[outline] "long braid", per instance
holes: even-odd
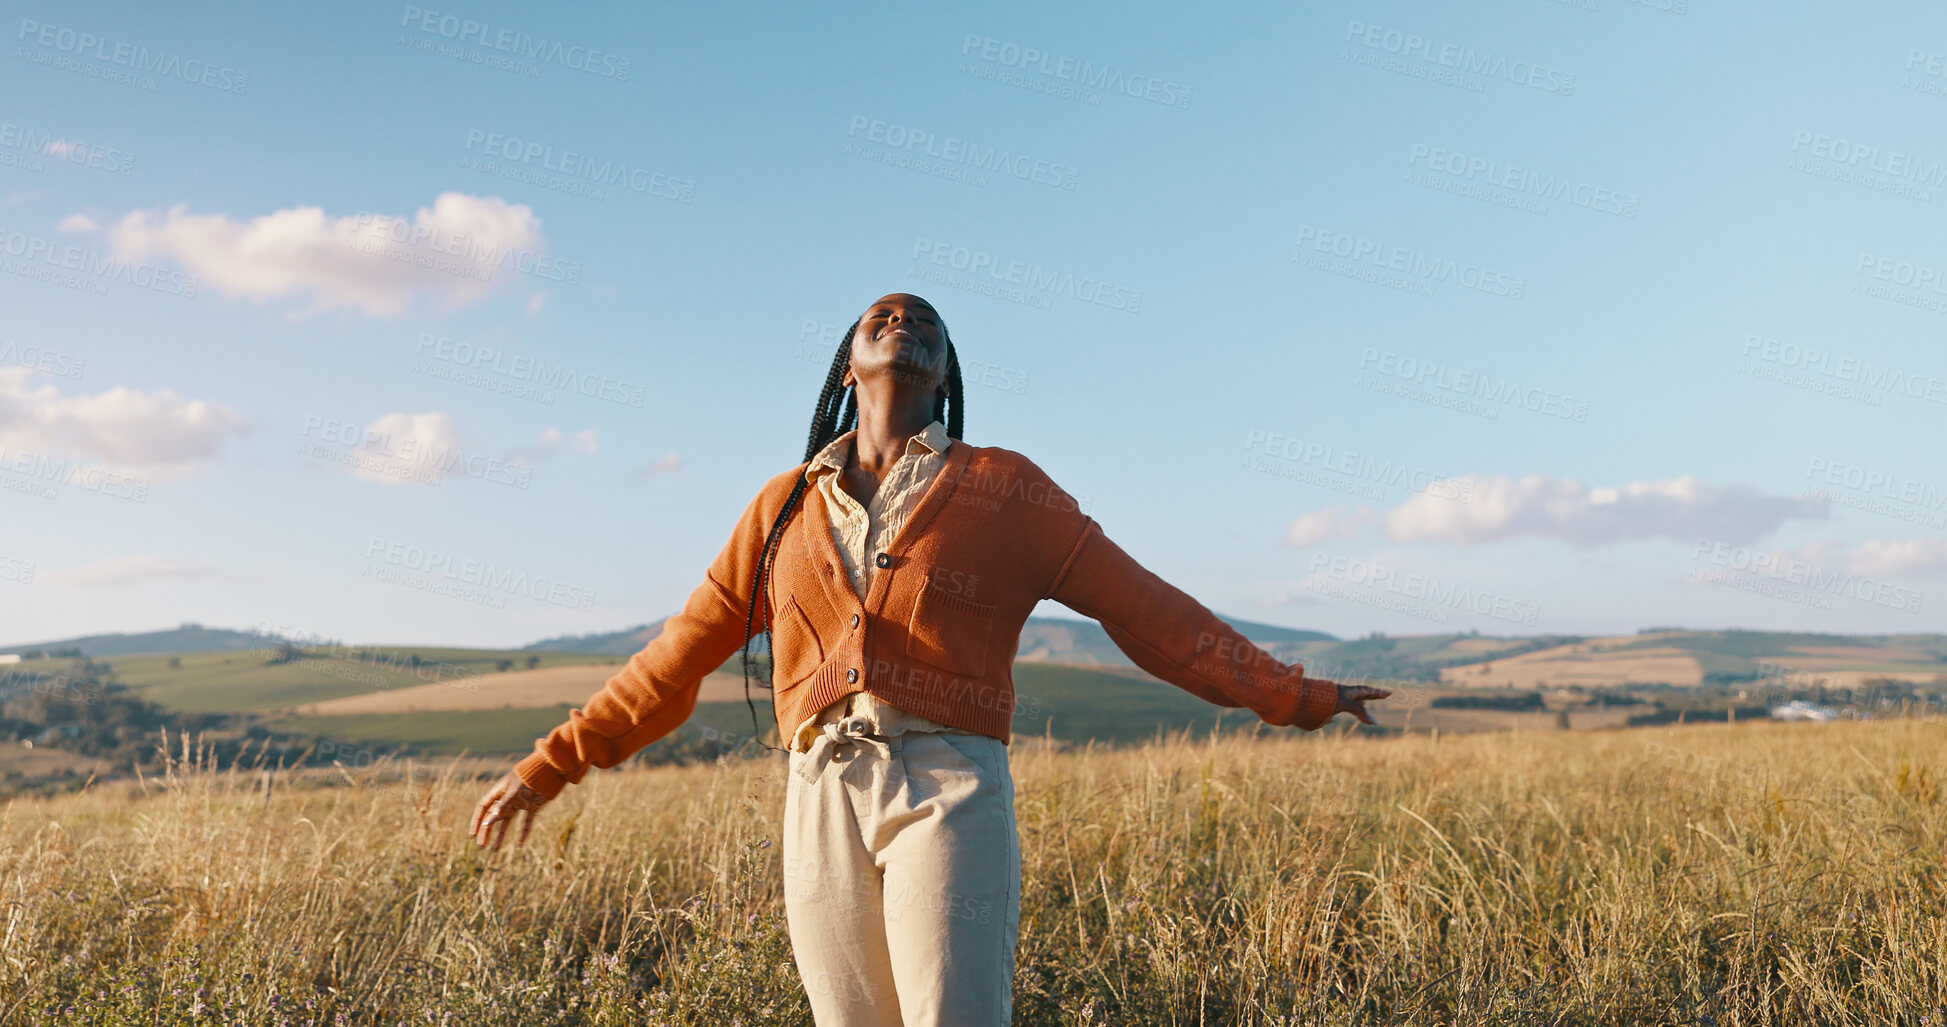
[[[850,343],[862,317],[849,327],[838,347],[813,413],[802,463],[806,464],[842,433],[856,428],[858,419],[856,388],[843,385],[844,375],[850,367]],[[747,617],[741,664],[744,677],[745,695],[753,726],[753,736],[766,750],[789,752],[763,741],[750,691],[752,677],[750,652],[757,598],[764,595],[778,540],[808,483],[802,471],[772,525],[755,571]],[[949,335],[941,322],[942,337],[946,342],[948,395],[936,400],[934,418],[946,424],[949,438],[962,439],[963,397],[960,367]],[[772,643],[770,605],[767,601],[763,630],[772,688],[775,683],[776,655]]]

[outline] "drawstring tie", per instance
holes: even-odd
[[[815,782],[828,763],[845,759],[845,753],[857,753],[859,745],[871,745],[889,760],[901,752],[903,735],[886,736],[876,733],[877,724],[863,715],[849,715],[822,725],[800,764],[798,774],[806,783]]]

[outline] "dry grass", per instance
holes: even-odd
[[[1287,737],[1064,754],[1014,747],[1025,879],[1015,1021],[1024,1024],[1940,1024],[1947,1015],[1947,875],[1942,858],[1947,726],[1938,720],[1697,726],[1621,732],[1541,732],[1380,740]],[[0,1021],[10,1024],[365,1023],[403,1024],[809,1024],[784,936],[776,826],[784,798],[777,764],[761,763],[597,773],[549,807],[527,848],[480,857],[462,835],[481,784],[450,765],[378,768],[324,782],[178,770],[134,796],[120,785],[54,801],[14,801],[0,818]]]

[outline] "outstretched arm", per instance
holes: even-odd
[[[516,764],[513,772],[544,800],[552,799],[569,784],[579,782],[589,767],[611,768],[650,743],[676,730],[693,712],[702,678],[722,665],[744,643],[748,601],[759,548],[770,524],[761,511],[762,492],[748,504],[735,530],[679,613],[666,620],[660,633],[632,657],[582,708],[571,710],[567,721],[536,742],[535,751]],[[769,613],[761,604],[750,623],[751,633],[761,632]]]
[[[1249,708],[1268,723],[1316,730],[1342,710],[1372,724],[1363,703],[1391,694],[1381,688],[1341,686],[1329,680],[1306,676],[1301,665],[1282,663],[1256,646],[1195,599],[1143,567],[1104,534],[1094,518],[1087,518],[1081,535],[1045,595],[1102,623],[1112,640],[1143,670],[1220,706]]]

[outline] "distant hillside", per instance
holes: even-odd
[[[1022,662],[1090,664],[1134,666],[1096,621],[1030,617],[1023,628],[1016,659]],[[550,638],[525,646],[524,651],[561,652],[601,655],[632,655],[659,634],[666,619],[615,632]],[[1320,632],[1274,626],[1227,617],[1223,619],[1255,643],[1268,649],[1309,643],[1337,641],[1333,636]],[[754,652],[764,651],[761,637],[752,648]]]
[[[544,639],[523,647],[521,651],[576,653],[602,655],[633,655],[659,634],[667,618],[614,632],[577,635],[567,635]]]
[[[207,628],[195,623],[184,623],[175,629],[137,634],[116,633],[6,646],[0,646],[0,654],[79,650],[82,655],[94,657],[148,654],[182,654],[217,651],[247,651],[273,647],[282,639],[276,635],[217,628]]]

